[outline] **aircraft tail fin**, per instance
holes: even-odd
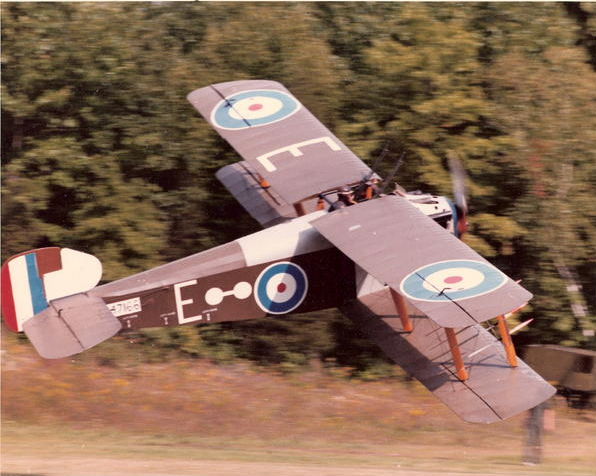
[[[93,255],[66,248],[49,247],[32,250],[13,256],[4,263],[1,270],[2,298],[2,315],[7,326],[14,332],[21,332],[25,321],[47,308],[52,300],[87,291],[95,287],[101,278],[102,272],[101,262]]]
[[[92,255],[66,248],[50,247],[32,250],[13,256],[4,263],[1,270],[2,298],[2,313],[6,326],[13,331],[26,333],[39,353],[45,358],[60,358],[80,352],[114,335],[121,327],[120,321],[112,315],[102,299],[84,294],[98,284],[102,274],[102,267],[100,261]]]

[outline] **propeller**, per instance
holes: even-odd
[[[386,192],[387,188],[389,185],[393,180],[397,174],[397,173],[403,162],[404,157],[405,155],[405,151],[403,151],[390,174],[384,179],[382,188],[380,193],[382,194]]]
[[[454,202],[456,208],[458,221],[457,222],[457,234],[460,238],[468,229],[468,225],[467,218],[468,208],[466,195],[467,195],[465,182],[467,176],[462,164],[458,158],[453,154],[448,155],[448,161],[452,183],[453,190]]]

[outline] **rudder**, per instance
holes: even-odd
[[[2,298],[2,312],[6,325],[15,332],[21,332],[25,321],[48,307],[50,301],[73,294],[87,291],[95,287],[101,278],[102,272],[102,264],[95,256],[67,248],[49,247],[32,250],[13,256],[4,263],[1,270]]]

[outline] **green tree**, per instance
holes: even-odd
[[[594,146],[596,142],[596,120],[594,113],[596,76],[586,63],[584,54],[580,49],[553,47],[546,50],[540,59],[533,59],[519,52],[512,52],[499,58],[490,69],[490,90],[495,102],[495,119],[500,127],[516,138],[517,143],[506,159],[519,164],[519,173],[525,185],[513,205],[513,217],[526,231],[525,239],[519,245],[524,261],[526,281],[535,294],[533,303],[539,318],[536,328],[543,340],[573,344],[589,342],[591,336],[581,332],[594,329],[594,283],[596,260],[594,251],[596,215],[592,204],[596,189],[596,161]]]
[[[405,162],[400,171],[399,182],[408,189],[418,188],[435,193],[451,194],[451,181],[447,167],[447,156],[454,154],[463,162],[471,178],[470,186],[477,215],[472,218],[474,234],[469,236],[468,241],[484,254],[495,255],[496,251],[489,245],[489,235],[482,236],[488,225],[501,229],[500,241],[507,243],[517,237],[520,231],[506,216],[484,206],[486,198],[496,195],[496,179],[500,170],[494,158],[509,141],[508,137],[490,127],[490,101],[486,98],[482,84],[482,67],[478,60],[479,34],[468,27],[468,17],[456,6],[447,5],[438,7],[425,4],[403,4],[396,15],[386,21],[387,33],[379,36],[363,55],[371,71],[350,87],[348,94],[361,95],[366,90],[366,98],[360,102],[360,111],[354,114],[352,122],[344,125],[340,130],[362,157],[373,156],[388,142],[395,156],[405,151]]]
[[[241,159],[186,102],[186,93],[214,82],[258,78],[278,80],[286,85],[325,124],[367,162],[388,143],[393,154],[379,171],[386,174],[403,150],[407,153],[398,181],[407,187],[449,195],[451,187],[446,157],[456,154],[469,172],[472,232],[466,240],[514,277],[521,277],[536,296],[532,309],[538,323],[527,339],[582,344],[581,327],[588,328],[595,309],[594,224],[594,77],[585,48],[593,17],[589,5],[532,4],[298,3],[153,3],[2,3],[2,157],[3,257],[34,247],[50,245],[72,246],[99,255],[108,280],[217,245],[259,228],[213,177],[218,168]],[[315,355],[332,357],[363,372],[379,355],[358,340],[364,358],[357,358],[344,337],[356,335],[350,324],[333,312],[283,321],[245,322],[146,333],[143,342],[197,356],[213,355],[260,359],[292,366]],[[570,309],[588,308],[588,316],[572,319]]]
[[[34,142],[32,147],[7,165],[3,174],[5,181],[3,188],[3,233],[7,239],[2,240],[8,255],[30,248],[52,245],[57,245],[74,248],[94,254],[102,261],[104,268],[104,279],[109,280],[128,275],[132,271],[141,271],[155,264],[161,248],[164,246],[165,224],[151,197],[156,187],[136,179],[127,180],[122,177],[113,156],[88,156],[72,138],[50,138]],[[23,238],[20,234],[24,227],[26,233]]]

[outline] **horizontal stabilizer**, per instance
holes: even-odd
[[[23,330],[41,356],[48,359],[62,358],[79,353],[102,342],[116,334],[121,328],[121,323],[110,311],[101,298],[82,293],[51,301],[48,307],[23,323]]]
[[[457,330],[456,334],[465,367],[469,377],[464,382],[457,377],[452,355],[444,329],[425,316],[410,316],[413,332],[404,332],[389,291],[385,289],[366,295],[341,308],[342,312],[355,322],[366,335],[381,348],[388,357],[418,380],[448,407],[464,420],[476,423],[491,423],[508,418],[539,404],[554,394],[556,390],[518,358],[518,367],[512,368],[508,363],[503,346],[486,329],[477,324]],[[482,348],[481,352],[475,351]]]

